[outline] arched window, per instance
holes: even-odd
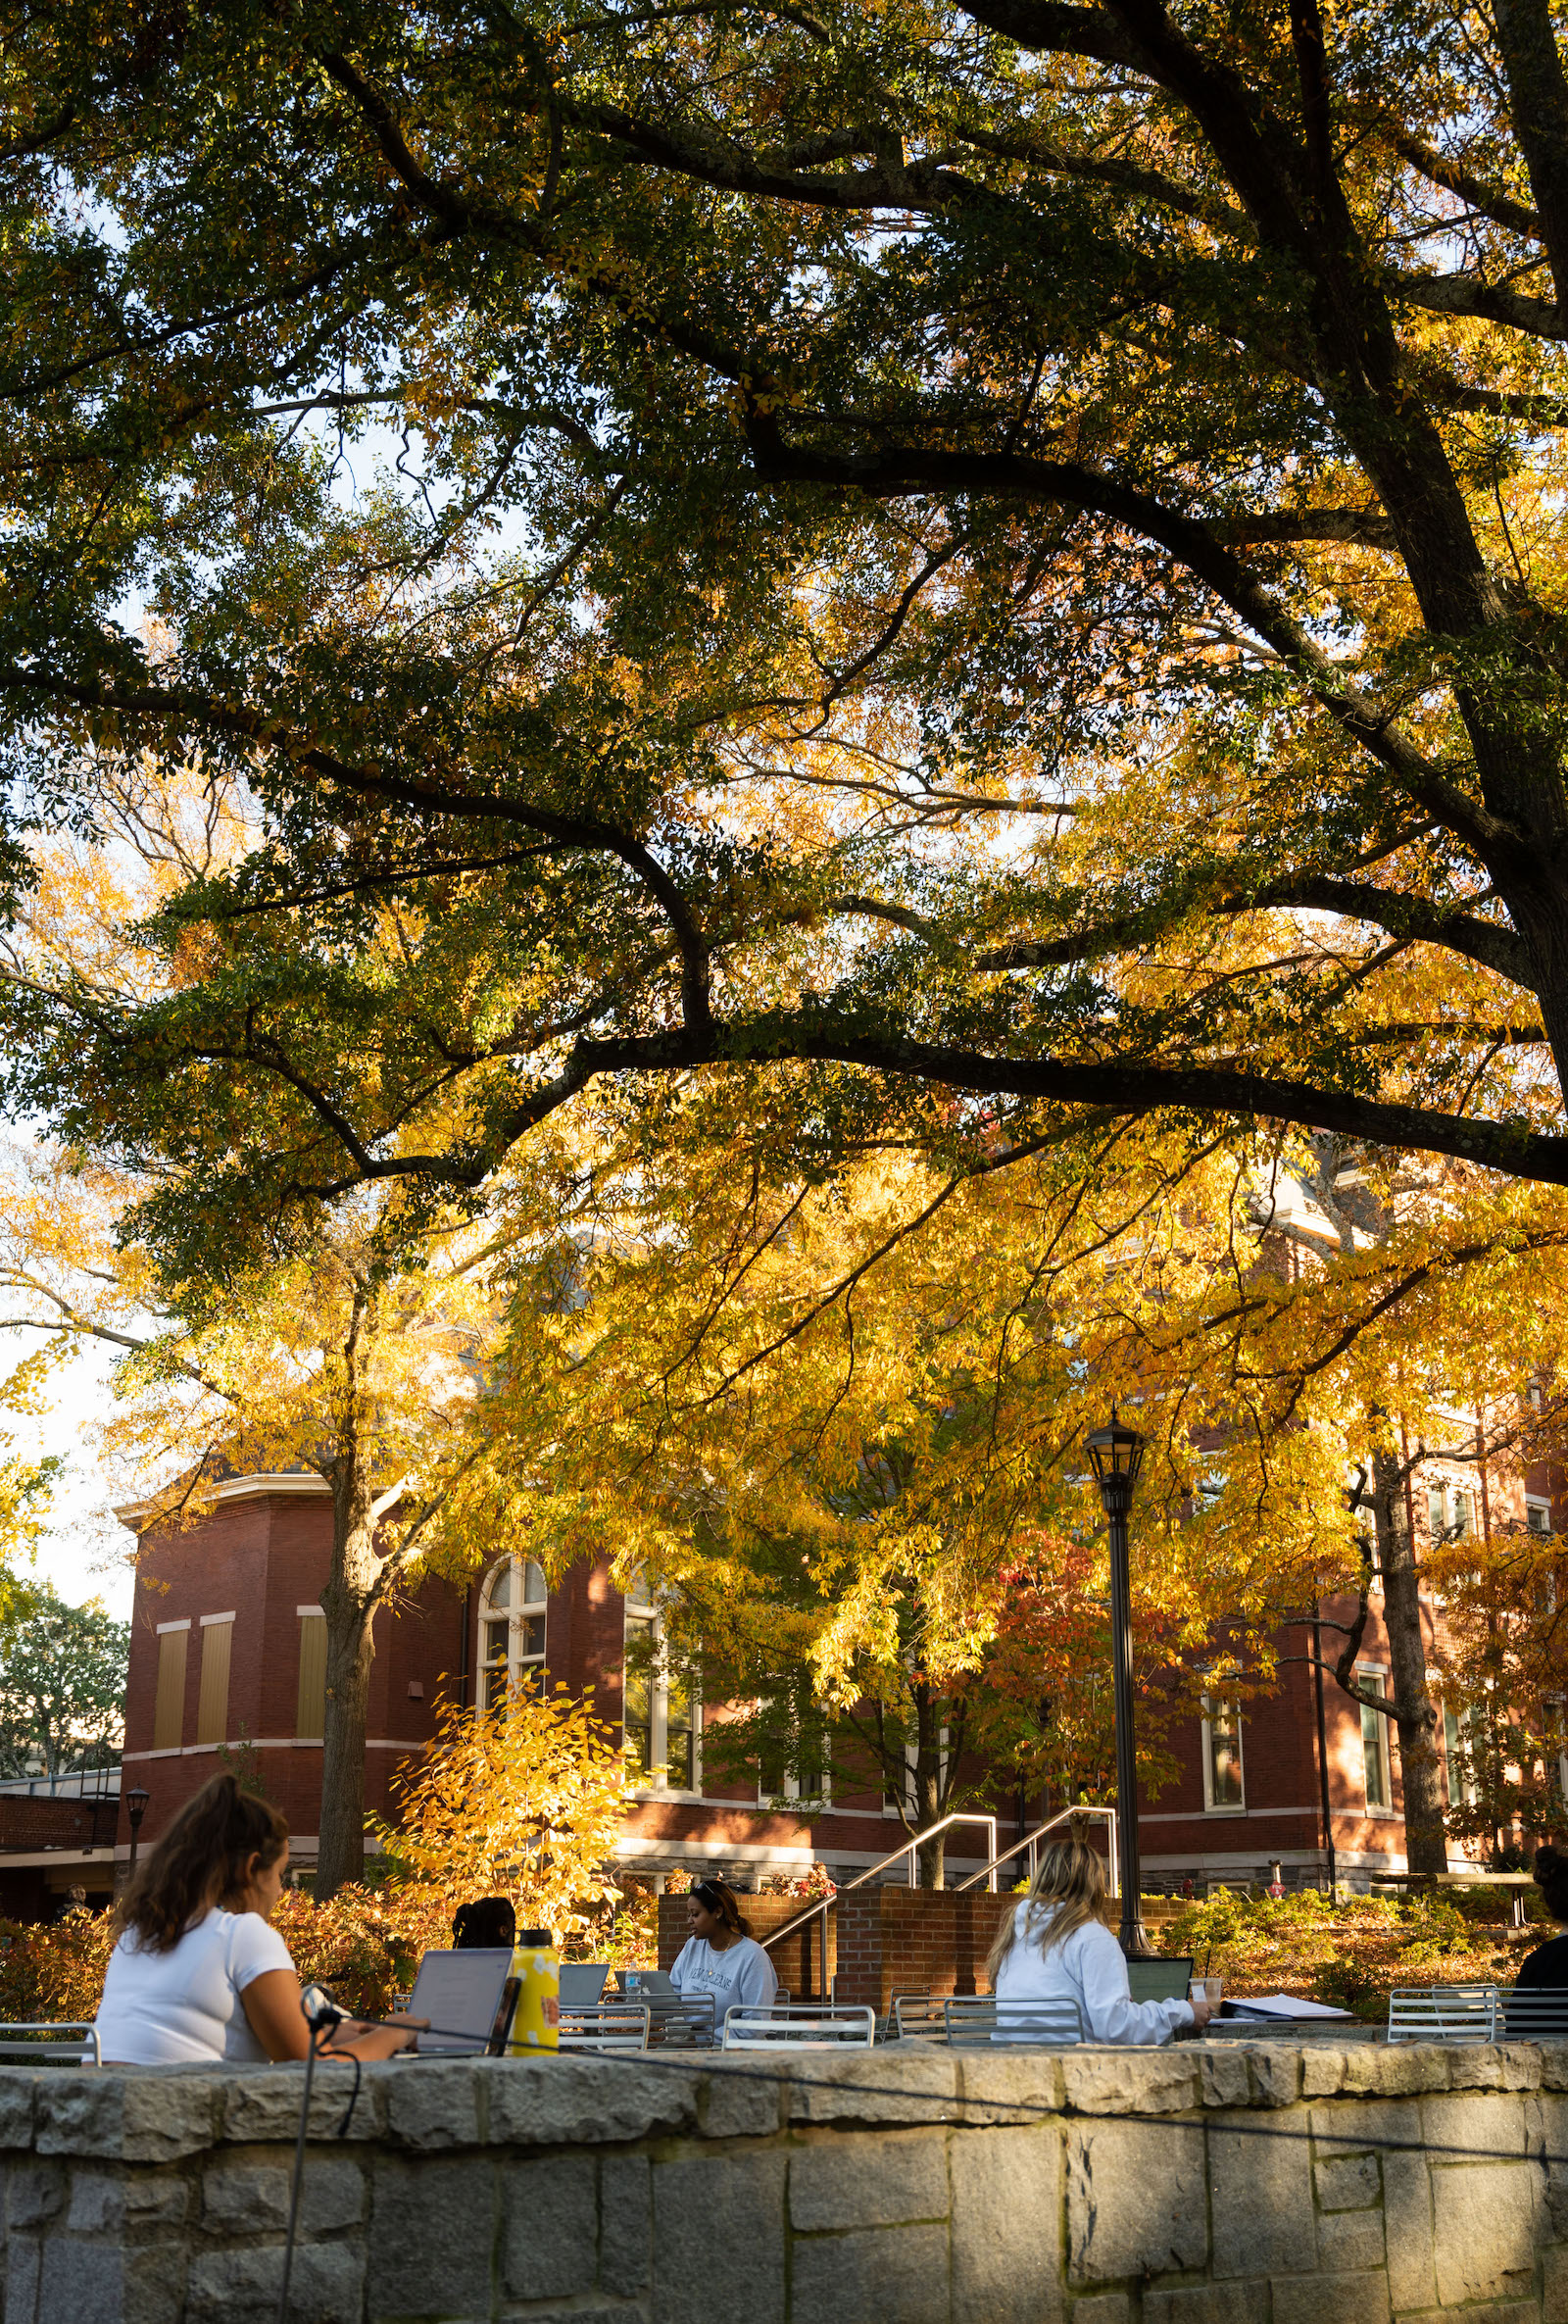
[[[532,1559],[511,1557],[503,1559],[488,1575],[481,1596],[479,1617],[479,1705],[488,1710],[503,1702],[509,1686],[536,1687],[543,1683],[546,1647],[547,1590],[542,1568]]]

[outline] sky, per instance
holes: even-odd
[[[108,1483],[99,1466],[93,1441],[98,1423],[111,1407],[110,1351],[91,1345],[51,1376],[54,1404],[37,1421],[12,1418],[7,1422],[16,1455],[29,1457],[54,1452],[68,1464],[56,1492],[50,1527],[39,1543],[35,1570],[69,1603],[77,1604],[96,1598],[121,1620],[129,1618],[134,1574],[126,1557],[133,1538],[112,1515]],[[14,1360],[18,1350],[14,1340],[0,1350],[0,1359]]]

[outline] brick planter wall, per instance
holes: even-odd
[[[1017,1904],[1014,1895],[975,1890],[963,1893],[869,1887],[844,1895],[837,1904],[837,2001],[869,2005],[884,2015],[899,1991],[928,1992],[946,1996],[987,1990],[983,1966],[1001,1917]]]

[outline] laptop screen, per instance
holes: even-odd
[[[409,2006],[410,2015],[427,2019],[432,2030],[419,2036],[420,2054],[481,2054],[495,2034],[513,1959],[511,1949],[428,1950],[421,1958]]]
[[[609,1970],[608,1963],[562,1963],[560,1970],[560,2001],[563,2007],[573,2008],[591,2007],[600,2002]]]

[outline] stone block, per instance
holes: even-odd
[[[1568,2039],[1540,2043],[1539,2048],[1541,2063],[1541,2087],[1547,2090],[1568,2091]]]
[[[1491,2158],[1522,2156],[1525,2151],[1526,2118],[1524,2101],[1519,2095],[1466,2091],[1426,2099],[1422,2105],[1423,2130],[1429,2159],[1434,2166],[1446,2163],[1467,2163]]]
[[[37,2324],[38,2288],[41,2269],[42,2243],[36,2235],[19,2234],[7,2237],[6,2252],[4,2324]]]
[[[1072,2324],[1131,2324],[1131,2300],[1126,2293],[1110,2293],[1088,2296],[1074,2300],[1071,2312]]]
[[[1568,2242],[1568,2097],[1544,2090],[1525,2098],[1526,2153],[1544,2169],[1545,2217],[1540,2229],[1548,2241]]]
[[[292,2157],[279,2153],[262,2158],[230,2161],[209,2168],[202,2182],[202,2221],[210,2231],[231,2237],[286,2229],[291,2191]],[[365,2212],[365,2177],[359,2162],[308,2150],[301,2194],[300,2232],[308,2238],[360,2224]]]
[[[1258,2104],[1271,2107],[1295,2105],[1302,2096],[1303,2072],[1303,2053],[1283,2044],[1262,2044],[1247,2052],[1254,2099]]]
[[[789,2120],[796,2122],[897,2123],[939,2123],[951,2119],[959,2094],[960,2053],[921,2048],[900,2056],[898,2045],[885,2050],[843,2056],[820,2053],[779,2063]],[[973,2079],[982,2095],[989,2082],[993,2061],[986,2059]]]
[[[123,2225],[125,2210],[125,2179],[122,2174],[78,2169],[72,2176],[67,2226],[72,2232],[104,2235],[118,2234]]]
[[[1384,2216],[1380,2209],[1341,2211],[1320,2216],[1317,2223],[1318,2262],[1323,2269],[1338,2272],[1350,2272],[1383,2268],[1386,2258]]]
[[[1406,2152],[1385,2152],[1382,2156],[1387,2267],[1391,2298],[1396,2312],[1428,2309],[1437,2305],[1431,2178],[1423,2156]]]
[[[527,2162],[507,2168],[501,2179],[501,2198],[504,2221],[503,2284],[509,2296],[527,2300],[583,2294],[593,2289],[597,2266],[598,2199],[596,2161],[592,2153],[577,2153]]]
[[[1068,2272],[1073,2283],[1108,2282],[1137,2275],[1201,2268],[1207,2259],[1208,2234],[1203,2133],[1201,2125],[1147,2125],[1134,2122],[1103,2122],[1090,2128],[1073,2123],[1067,2132],[1067,2194]]]
[[[636,2064],[627,2059],[608,2064],[588,2056],[560,2055],[527,2059],[477,2061],[471,2071],[485,2101],[486,2135],[491,2144],[531,2145],[616,2144],[697,2128],[698,2075],[687,2070]]]
[[[1256,2136],[1257,2125],[1231,2117],[1214,2118],[1209,2127],[1209,2203],[1213,2243],[1213,2272],[1217,2278],[1295,2274],[1315,2267],[1318,2259],[1311,2176],[1311,2150],[1306,2140]]]
[[[186,2324],[185,2301],[187,2255],[182,2246],[164,2245],[125,2250],[122,2255],[122,2324]],[[92,2324],[109,2324],[109,2319],[94,2319]]]
[[[387,2132],[391,2143],[423,2151],[439,2151],[480,2144],[479,2097],[474,2065],[466,2059],[431,2060],[405,2069],[387,2091]]]
[[[1322,2041],[1314,2040],[1303,2046],[1300,2061],[1301,2094],[1306,2100],[1339,2094],[1344,2087],[1348,2048]]]
[[[1365,2043],[1346,2046],[1342,2088],[1346,2093],[1375,2096],[1399,2096],[1441,2092],[1450,2087],[1451,2057],[1459,2052],[1440,2044],[1417,2044],[1387,2047]]]
[[[490,2311],[497,2224],[496,2183],[493,2169],[474,2157],[450,2158],[432,2155],[416,2162],[381,2161],[373,2172],[369,2270],[369,2313],[378,2319],[404,2315],[486,2316]]]
[[[936,2130],[885,2132],[880,2137],[827,2132],[795,2149],[789,2159],[789,2218],[796,2233],[884,2226],[908,2221],[947,2218],[949,2210],[946,2133]]]
[[[7,2231],[42,2226],[57,2215],[66,2200],[67,2187],[65,2171],[59,2163],[14,2163],[5,2176],[5,2214]]]
[[[785,2155],[779,2151],[722,2152],[656,2163],[653,2173],[655,2237],[654,2312],[660,2324],[711,2324],[715,2283],[722,2286],[722,2305],[753,2324],[779,2324],[784,2308]],[[847,2240],[840,2238],[832,2248],[842,2250]]]
[[[122,2256],[119,2244],[110,2241],[52,2236],[43,2243],[38,2293],[38,2324],[65,2324],[66,2319],[94,2319],[96,2324],[120,2318],[123,2309]]]
[[[1020,2049],[992,2055],[980,2051],[960,2052],[957,2057],[958,2086],[962,2101],[961,2121],[973,2126],[1038,2123],[1044,2114],[1060,2110],[1065,2100],[1061,2057],[1051,2051]]]
[[[1198,2062],[1200,2102],[1206,2107],[1233,2107],[1247,2104],[1252,2095],[1248,2053],[1244,2049],[1227,2043],[1209,2047],[1198,2045],[1195,2051]]]
[[[39,2153],[92,2156],[127,2161],[168,2162],[200,2151],[213,2143],[220,2085],[220,2068],[157,2067],[122,2073],[60,2072],[41,2084],[35,2118],[34,2147]]]
[[[223,2249],[198,2252],[190,2262],[185,2307],[186,2324],[276,2324],[284,2253],[281,2244],[260,2249]],[[289,2324],[359,2324],[364,2310],[364,2256],[352,2245],[299,2245],[294,2254],[290,2278]]]
[[[0,2151],[11,2152],[30,2149],[33,2139],[35,2077],[11,2068],[0,2077]]]
[[[1479,2299],[1516,2297],[1533,2288],[1535,2250],[1533,2227],[1535,2172],[1531,2165],[1521,2162],[1433,2168],[1434,2245],[1439,2301],[1446,2307]]]
[[[1389,2291],[1386,2277],[1380,2273],[1362,2274],[1322,2274],[1314,2277],[1275,2278],[1272,2283],[1273,2324],[1387,2324],[1389,2313]]]
[[[1320,2158],[1356,2152],[1376,2152],[1382,2154],[1401,2150],[1424,2154],[1426,2150],[1419,2102],[1413,2100],[1401,2101],[1366,2099],[1313,2103],[1308,2118],[1314,2149]]]
[[[950,2324],[948,2235],[944,2227],[922,2226],[797,2240],[792,2250],[791,2324],[849,2324],[849,2320],[875,2320],[875,2324]]]
[[[652,2276],[652,2202],[651,2166],[646,2155],[606,2155],[600,2162],[600,2227],[599,2281],[602,2292],[625,2299],[644,2293]]]
[[[1542,2324],[1568,2324],[1568,2248],[1549,2249],[1544,2253],[1543,2264]]]
[[[700,2084],[699,2112],[703,2134],[710,2138],[769,2136],[779,2130],[782,2118],[782,2093],[772,2074],[760,2075],[755,2064],[748,2067],[737,2058],[733,2063],[715,2062],[713,2072]]]
[[[1058,2324],[1063,2311],[1061,2231],[1062,2133],[1054,2121],[1032,2127],[956,2132],[948,2143],[952,2210],[951,2249],[953,2324],[988,2324],[1011,2311],[1028,2317],[1032,2324]]]
[[[221,2135],[227,2142],[242,2144],[285,2142],[291,2147],[297,2135],[303,2093],[304,2065],[233,2067],[224,2071],[220,2102]],[[314,2141],[338,2141],[352,2087],[341,2066],[319,2067],[313,2082],[308,2135]],[[388,2077],[395,2073],[406,2079],[412,2069],[385,2064],[366,2066],[348,2133],[348,2143],[357,2144],[378,2138],[384,2132]],[[419,2074],[435,2069],[420,2065]]]
[[[1542,2078],[1541,2051],[1532,2043],[1456,2047],[1449,2062],[1449,2087],[1528,2092],[1540,2089]]]
[[[1268,2287],[1265,2282],[1232,2282],[1146,2292],[1143,2300],[1143,2324],[1268,2324]]]
[[[1127,2050],[1087,2046],[1064,2052],[1061,2060],[1066,2103],[1077,2111],[1093,2113],[1148,2114],[1189,2110],[1200,2102],[1198,2052],[1192,2044],[1166,2050]]]
[[[1364,2209],[1376,2204],[1381,2197],[1381,2180],[1378,2159],[1375,2153],[1320,2155],[1314,2167],[1314,2179],[1318,2203],[1325,2212]]]

